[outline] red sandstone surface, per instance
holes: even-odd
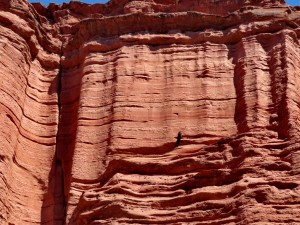
[[[142,1],[112,0],[106,4],[90,5],[78,2],[60,5],[52,4],[47,8],[40,4],[30,4],[25,0],[0,0],[0,221],[1,225],[58,224],[197,224],[201,225],[242,224],[300,224],[300,54],[300,7],[288,7],[283,0],[239,0],[146,0]],[[178,130],[184,134],[179,147],[174,148]]]

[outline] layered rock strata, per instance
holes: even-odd
[[[150,0],[146,1],[112,0],[106,4],[90,5],[78,2],[60,5],[51,4],[46,8],[40,4],[30,4],[23,0],[0,0],[0,55],[0,77],[0,224],[216,224],[300,224],[300,166],[299,121],[300,27],[300,10],[286,5],[283,1],[246,1]],[[175,147],[178,130],[184,135],[179,147]]]

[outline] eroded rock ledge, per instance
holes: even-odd
[[[77,2],[59,5],[51,4],[47,8],[40,4],[30,4],[25,0],[0,0],[0,168],[0,224],[222,224],[300,224],[300,193],[299,94],[300,54],[299,41],[300,9],[287,6],[284,1],[268,0],[263,1],[247,0],[238,1],[216,0],[146,0],[142,1],[112,0],[108,3],[91,5]],[[184,134],[180,147],[174,148],[178,130]]]

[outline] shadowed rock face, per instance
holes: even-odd
[[[47,8],[40,4],[30,4],[25,0],[0,0],[0,224],[79,224],[218,224],[300,224],[300,147],[299,140],[300,118],[300,46],[300,7],[290,8],[283,1],[227,0],[150,0],[146,1],[112,0],[106,4],[89,5],[78,2],[60,5],[52,4]],[[178,130],[183,134],[179,147],[175,148]]]

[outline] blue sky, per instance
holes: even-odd
[[[29,2],[41,2],[45,5],[47,6],[50,2],[54,2],[55,3],[60,4],[64,2],[68,2],[71,0],[29,0]],[[91,3],[105,3],[108,1],[106,0],[81,0],[82,2]],[[300,0],[286,0],[287,3],[293,6],[300,5]]]
[[[297,6],[298,5],[299,7],[300,3],[300,0],[286,0],[286,3],[293,6]]]

